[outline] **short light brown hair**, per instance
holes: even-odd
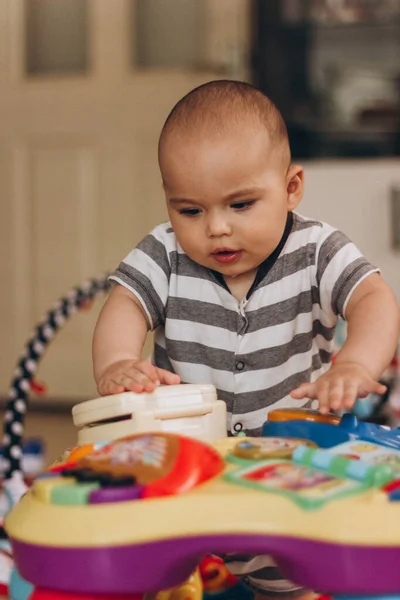
[[[165,140],[172,131],[187,132],[206,132],[215,135],[229,131],[229,128],[246,120],[265,127],[272,145],[273,149],[281,153],[284,164],[288,169],[291,158],[287,129],[281,114],[273,102],[259,90],[245,82],[230,80],[215,80],[197,87],[184,96],[172,109],[165,122],[160,135],[158,147],[158,155],[160,160]]]

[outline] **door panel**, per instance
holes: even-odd
[[[5,357],[0,366],[0,394],[6,393],[14,364],[35,323],[58,297],[87,278],[115,268],[126,253],[156,224],[167,219],[157,162],[157,140],[161,126],[174,103],[191,89],[211,79],[232,75],[229,71],[230,52],[226,49],[236,39],[243,43],[246,24],[242,16],[243,0],[232,0],[218,4],[227,16],[225,22],[213,1],[203,0],[202,56],[197,69],[163,66],[144,68],[134,64],[132,57],[135,13],[132,0],[83,0],[88,9],[81,26],[88,53],[85,69],[67,69],[62,47],[54,49],[56,30],[44,33],[44,27],[55,18],[56,3],[49,8],[49,0],[0,0],[0,273],[3,284],[0,308],[0,353]],[[70,398],[71,402],[95,394],[91,364],[91,337],[100,301],[92,312],[77,315],[52,343],[38,375],[48,383],[50,397]],[[25,33],[29,22],[27,6],[43,12],[35,14],[36,40]],[[36,42],[36,51],[36,67],[26,59],[26,53]],[[223,44],[216,50],[216,27],[221,32]],[[79,12],[79,0],[74,0],[68,8]],[[48,52],[58,54],[58,64]]]

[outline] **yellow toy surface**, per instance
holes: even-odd
[[[113,504],[79,505],[70,506],[50,503],[51,489],[60,484],[67,485],[71,482],[70,478],[39,479],[7,517],[6,527],[10,537],[34,544],[69,547],[90,547],[103,546],[107,539],[107,546],[133,544],[162,539],[227,532],[268,533],[359,545],[399,545],[399,533],[393,525],[400,515],[400,507],[395,503],[390,503],[382,491],[372,488],[352,497],[336,500],[315,511],[306,511],[289,499],[277,494],[268,494],[245,487],[232,485],[221,474],[184,494],[149,499],[144,502],[122,502]],[[227,438],[213,445],[224,458],[230,455],[240,441],[236,438]],[[234,463],[227,463],[225,473],[235,471],[238,466]]]

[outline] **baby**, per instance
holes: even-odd
[[[122,262],[111,278],[116,283],[100,315],[94,335],[93,348],[94,373],[100,395],[126,392],[152,392],[159,384],[212,383],[227,406],[227,432],[258,435],[270,409],[288,406],[307,406],[315,398],[322,412],[351,408],[357,398],[386,389],[377,381],[395,352],[399,330],[399,310],[393,294],[380,275],[345,235],[323,222],[306,218],[294,211],[303,197],[304,173],[301,166],[292,164],[286,127],[278,110],[264,94],[244,82],[214,81],[194,89],[177,103],[165,122],[159,141],[159,163],[170,221],[155,228]],[[233,557],[237,569],[260,598],[264,595],[281,597],[311,597],[311,592],[283,579],[269,557]],[[348,338],[331,366],[333,335],[339,314],[348,322]],[[142,357],[143,347],[149,330],[156,331],[152,364]]]

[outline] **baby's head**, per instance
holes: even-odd
[[[290,151],[286,127],[278,109],[265,95],[248,84],[229,80],[209,82],[193,90],[178,102],[165,122],[159,141],[159,161],[167,203],[168,212],[179,243],[191,259],[204,266],[219,271],[226,277],[242,275],[254,271],[262,261],[270,255],[281,239],[286,223],[288,211],[293,210],[301,199],[303,191],[303,172],[300,166],[290,165]]]

